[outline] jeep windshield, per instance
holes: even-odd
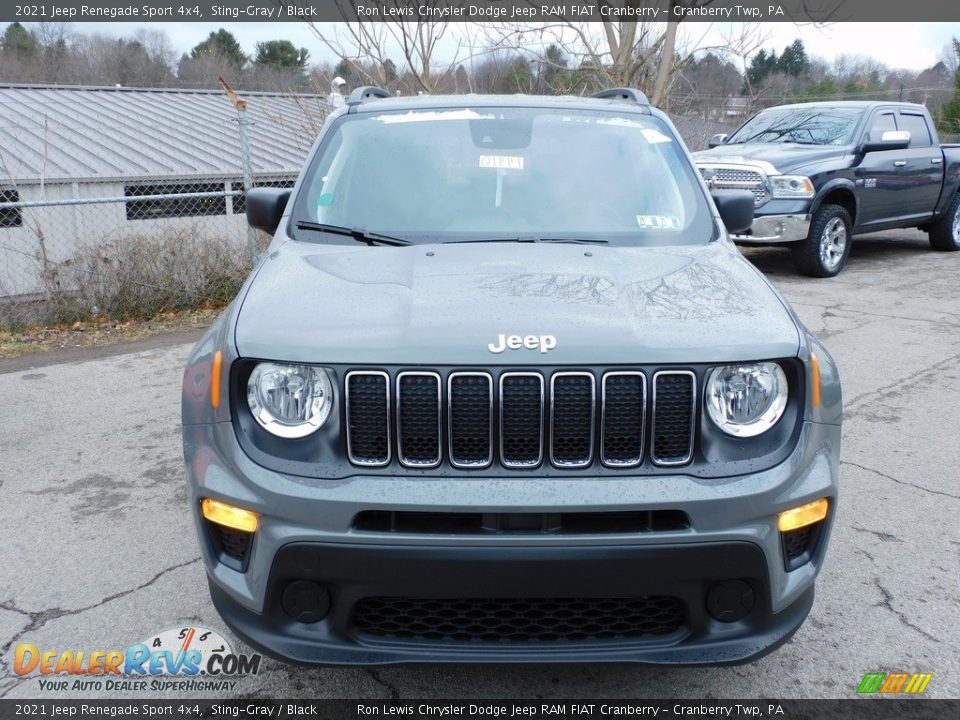
[[[701,184],[674,133],[658,118],[638,114],[581,109],[479,108],[362,112],[341,116],[314,156],[293,209],[290,232],[295,239],[314,242],[368,241],[383,244],[502,241],[599,242],[654,245],[703,244],[715,237],[715,225]]]
[[[773,109],[762,112],[751,119],[728,138],[725,144],[765,143],[792,143],[816,145],[845,145],[850,143],[863,110],[859,109],[824,107],[801,107]]]

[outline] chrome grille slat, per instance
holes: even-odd
[[[493,381],[490,373],[480,372],[453,372],[448,377],[448,413],[449,457],[451,465],[458,468],[481,468],[489,466],[493,459]],[[482,391],[477,392],[483,382],[487,385],[486,403],[483,402]],[[470,417],[471,413],[477,413],[479,418]]]
[[[377,371],[352,371],[347,374],[344,382],[345,396],[348,459],[355,465],[370,467],[382,467],[388,465],[391,459],[391,435],[390,380],[387,372]],[[382,416],[378,408],[381,404],[384,411]],[[378,387],[382,384],[382,393]]]
[[[602,379],[601,400],[601,462],[608,467],[621,468],[635,467],[641,464],[643,459],[646,409],[646,378],[643,372],[635,371],[613,371],[605,373]],[[609,387],[611,382],[625,385],[620,390],[614,390]]]
[[[692,371],[657,371],[653,376],[653,416],[651,438],[651,458],[655,465],[668,466],[684,465],[692,459],[696,424],[696,376]]]
[[[396,397],[397,447],[399,461],[407,467],[426,468],[438,466],[442,459],[442,383],[439,373],[426,371],[407,371],[397,374]],[[431,392],[430,385],[434,386]]]
[[[530,468],[540,466],[543,456],[544,379],[541,374],[533,372],[506,372],[499,377],[499,404],[500,408],[499,423],[500,459],[503,466],[510,468]]]
[[[558,468],[579,468],[589,466],[593,460],[596,402],[595,378],[591,372],[557,372],[552,375],[550,383],[550,460]],[[586,389],[590,395],[583,394]]]

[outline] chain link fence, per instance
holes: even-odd
[[[268,245],[269,237],[250,230],[246,222],[243,183],[238,179],[190,180],[155,183],[102,183],[45,187],[42,200],[24,199],[37,193],[26,187],[2,189],[0,196],[0,329],[15,330],[33,325],[65,323],[104,316],[114,320],[149,318],[163,311],[218,307],[229,302],[241,286],[255,258]],[[292,186],[294,177],[261,180],[258,185]]]
[[[270,240],[246,225],[243,170],[239,162],[233,176],[130,179],[97,182],[67,181],[27,184],[0,172],[0,330],[17,330],[36,325],[53,325],[105,317],[117,321],[149,318],[161,312],[221,307],[233,298],[251,268],[254,259]],[[676,127],[691,150],[705,149],[712,134],[732,131],[740,122],[736,119],[707,120],[674,116]],[[295,176],[290,172],[258,175],[253,184],[292,187]],[[291,134],[312,140],[316,130],[289,128]]]

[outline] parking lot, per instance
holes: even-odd
[[[259,676],[239,679],[234,693],[243,697],[468,697],[485,698],[850,697],[865,672],[933,672],[927,696],[960,697],[960,532],[960,451],[960,254],[934,253],[920,232],[896,232],[858,238],[848,269],[835,280],[814,280],[794,275],[787,252],[770,248],[745,252],[786,295],[807,325],[822,338],[840,365],[845,397],[841,499],[831,549],[811,617],[789,644],[751,665],[721,668],[581,667],[403,667],[368,670],[299,668],[265,659]],[[124,648],[164,629],[188,623],[226,630],[210,603],[193,528],[187,513],[179,428],[181,368],[192,344],[161,341],[91,358],[38,356],[0,362],[0,548],[0,697],[42,697],[36,678],[18,679],[11,666],[14,645],[27,641],[45,649],[94,651]]]

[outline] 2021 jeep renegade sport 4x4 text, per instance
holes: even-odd
[[[235,300],[192,352],[183,385],[183,440],[191,503],[214,602],[227,625],[254,646],[287,660],[326,664],[417,662],[606,661],[693,663],[746,661],[785,642],[810,610],[836,507],[841,413],[839,378],[832,358],[727,237],[750,226],[755,206],[751,192],[709,192],[670,122],[636,91],[616,89],[588,98],[473,96],[390,98],[380,89],[362,88],[329,117],[293,190],[255,189],[247,195],[248,220],[274,236],[268,251]]]

